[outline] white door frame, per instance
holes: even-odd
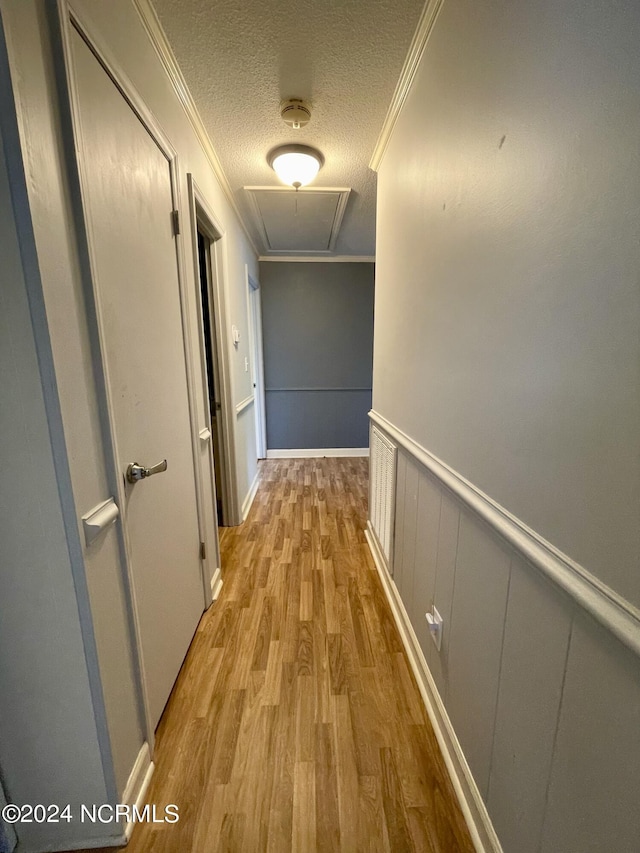
[[[222,431],[220,438],[220,452],[223,458],[222,487],[223,522],[228,526],[241,523],[235,466],[235,415],[229,354],[229,341],[225,292],[226,275],[224,230],[191,173],[187,173],[187,180],[190,217],[190,230],[195,280],[199,282],[199,266],[197,233],[199,228],[210,241],[211,278],[209,298],[215,329],[215,342],[220,388]],[[198,284],[195,289],[197,300],[197,334],[199,343],[201,371],[204,392],[207,384],[205,358],[202,306]],[[211,429],[210,419],[207,412],[207,428]],[[211,447],[211,464],[213,467],[213,451]],[[215,477],[213,483],[215,499]]]
[[[250,347],[252,355],[251,362],[251,378],[254,391],[254,402],[256,433],[256,451],[258,459],[266,458],[267,445],[266,438],[266,412],[265,397],[261,302],[261,292],[259,282],[250,275],[247,264],[245,264],[247,307]]]
[[[140,629],[130,555],[123,477],[123,460],[118,459],[112,401],[105,351],[104,325],[97,293],[96,265],[89,223],[85,171],[81,158],[74,156],[78,185],[74,200],[81,214],[78,233],[82,258],[88,313],[87,321],[95,356],[96,389],[103,431],[105,460],[110,489],[117,499],[122,523],[119,528],[121,558],[125,569],[125,582],[133,642],[133,653],[139,685],[139,695],[144,732],[152,757],[155,737],[149,707]],[[134,86],[102,40],[94,34],[68,0],[57,0],[63,48],[74,155],[79,149],[77,142],[80,138],[79,105],[70,40],[70,27],[76,29],[167,159],[169,165],[172,195],[175,210],[180,211],[178,156]],[[197,460],[198,441],[194,387],[199,363],[193,356],[192,339],[188,320],[191,306],[188,290],[185,286],[185,268],[183,239],[179,233],[176,237],[176,264],[180,298],[194,469],[199,530],[203,542],[203,474]],[[211,588],[206,560],[201,560],[204,610],[211,602]],[[217,558],[217,542],[214,551]]]

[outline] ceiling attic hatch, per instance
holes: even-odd
[[[248,196],[252,215],[264,245],[264,251],[274,253],[331,254],[334,250],[350,193],[350,188],[302,188],[297,191],[283,187],[246,186],[245,190]]]

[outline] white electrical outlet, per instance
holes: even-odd
[[[426,619],[428,624],[431,637],[439,652],[441,648],[443,625],[443,619],[434,605],[432,611],[425,614]]]

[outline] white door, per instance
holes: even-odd
[[[254,405],[256,428],[256,450],[258,459],[266,458],[266,428],[264,382],[263,349],[262,334],[261,301],[259,285],[247,274],[248,283],[250,334],[251,342],[252,376],[254,392]]]
[[[195,484],[176,249],[172,227],[171,163],[76,31],[71,30],[77,92],[84,199],[92,249],[95,285],[117,458],[123,476],[130,462],[150,467],[166,458],[168,470],[124,486],[123,520],[131,567],[150,722],[156,727],[204,608]]]

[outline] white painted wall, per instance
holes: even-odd
[[[520,0],[511,3],[446,0],[379,172],[376,315],[373,408],[626,598],[640,605],[640,453],[640,304],[637,200],[640,194],[640,116],[635,95],[640,87],[640,12],[634,0],[550,4]]]
[[[66,126],[60,116],[54,76],[54,57],[60,50],[51,46],[50,24],[44,5],[36,0],[0,0],[0,8],[6,33],[24,157],[30,207],[47,318],[65,442],[68,450],[70,481],[78,531],[82,514],[114,493],[114,473],[106,460],[100,406],[99,378],[94,370],[91,311],[84,289],[72,211],[73,191],[69,185],[61,138]],[[228,322],[239,327],[242,336],[238,348],[229,347],[234,405],[251,393],[250,374],[244,372],[244,359],[249,353],[245,266],[257,278],[257,258],[222,189],[130,0],[105,3],[100,0],[80,0],[73,4],[95,38],[130,80],[179,154],[179,202],[186,232],[188,219],[186,174],[191,172],[225,232],[221,244]],[[122,796],[144,738],[131,625],[117,531],[114,527],[96,544],[81,555],[91,606],[91,613],[118,797]],[[257,465],[249,450],[255,443],[252,422],[249,418],[236,435],[236,471],[240,506],[254,481]],[[98,782],[90,768],[77,766],[72,782],[98,802],[105,801],[106,793],[93,793]],[[196,289],[189,246],[185,244],[186,287]],[[61,606],[78,608],[61,585],[53,597]],[[59,664],[74,686],[73,657],[61,655]],[[95,726],[91,707],[75,728],[81,739],[84,726]],[[202,383],[196,381],[198,414],[204,422],[205,402],[201,393]],[[55,777],[61,786],[68,781],[62,759]],[[70,739],[60,736],[56,749],[69,749]],[[78,713],[67,718],[70,722],[85,713],[78,698]],[[43,429],[47,418],[41,414],[32,418]],[[39,644],[45,633],[34,628],[33,635]],[[37,702],[38,690],[34,683],[34,708],[41,707]],[[67,680],[57,672],[61,691]],[[81,758],[89,763],[91,752]]]

